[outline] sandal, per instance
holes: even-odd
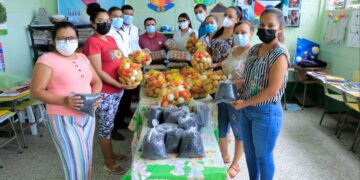
[[[119,154],[113,154],[113,158],[116,160],[123,161],[127,161],[128,159],[128,157],[124,155],[119,155],[121,154],[117,155]]]
[[[104,163],[103,169],[108,172],[112,174],[119,175],[121,175],[125,173],[126,171],[125,169],[117,165],[113,165],[111,168],[107,167]]]
[[[230,166],[228,170],[227,171],[227,172],[231,179],[235,178],[239,173],[240,171],[240,167],[238,164],[237,166],[233,165],[231,166]],[[234,173],[231,173],[232,172]]]

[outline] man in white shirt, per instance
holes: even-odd
[[[123,28],[122,28],[124,32],[128,34],[130,38],[129,41],[130,41],[129,44],[131,52],[141,49],[139,45],[139,29],[134,25],[133,24],[133,20],[134,10],[132,6],[128,5],[124,5],[121,9],[123,13],[124,17],[124,23]]]
[[[108,11],[108,13],[111,19],[112,25],[108,35],[114,38],[116,42],[118,47],[122,53],[122,54],[124,57],[128,57],[128,56],[131,52],[129,44],[130,44],[129,35],[123,31],[122,32],[123,22],[123,15],[122,11],[119,7],[113,6],[115,7],[111,7]]]

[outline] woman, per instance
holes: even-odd
[[[62,163],[66,179],[91,179],[92,155],[93,140],[95,125],[95,118],[81,113],[77,112],[84,104],[80,96],[71,96],[72,93],[86,94],[93,93],[100,93],[102,86],[101,81],[90,64],[88,63],[88,59],[82,54],[74,52],[78,46],[78,39],[74,25],[68,22],[62,22],[55,25],[53,33],[53,40],[55,43],[56,50],[52,52],[44,54],[38,59],[33,72],[31,91],[32,97],[46,103],[48,118],[46,123],[58,152]],[[94,111],[100,102],[99,99],[94,107]]]
[[[227,57],[230,53],[233,46],[233,28],[235,24],[243,19],[242,10],[240,7],[231,6],[226,9],[222,26],[214,35],[211,41],[211,45],[210,47],[213,60],[213,62],[215,70],[221,69],[221,62],[227,58]]]
[[[232,77],[233,81],[241,86],[241,82],[243,81],[243,74],[245,66],[245,62],[248,55],[248,51],[251,46],[251,42],[254,32],[254,25],[250,21],[241,21],[234,26],[234,33],[233,37],[235,46],[230,54],[227,59],[222,62],[222,68],[225,74]],[[234,178],[240,171],[239,162],[242,156],[243,152],[243,145],[241,133],[241,128],[240,123],[241,119],[240,115],[240,111],[236,110],[229,104],[221,103],[219,106],[223,113],[218,115],[222,124],[221,126],[226,128],[226,131],[229,135],[231,125],[235,139],[235,153],[233,157],[233,160],[228,170],[228,173],[231,178]],[[223,147],[223,157],[230,157],[228,150],[228,145]]]
[[[204,21],[205,27],[205,35],[201,36],[199,40],[206,44],[206,45],[209,49],[210,45],[210,42],[213,35],[216,31],[218,27],[218,21],[217,17],[213,15],[208,15]]]
[[[174,33],[173,39],[176,44],[177,48],[182,51],[186,51],[186,46],[187,40],[191,37],[189,36],[193,36],[197,37],[197,32],[192,29],[192,24],[189,17],[186,13],[183,13],[179,15],[178,20],[179,30]]]
[[[116,165],[115,160],[127,160],[127,157],[123,155],[118,155],[113,152],[111,139],[110,139],[112,130],[114,125],[114,119],[121,99],[123,94],[123,89],[128,89],[131,88],[118,82],[117,70],[121,62],[121,53],[114,39],[110,36],[105,35],[109,32],[111,26],[110,19],[107,11],[92,4],[89,4],[86,12],[90,15],[91,26],[95,29],[94,34],[84,43],[83,52],[87,56],[95,71],[96,71],[103,83],[103,87],[101,91],[103,98],[103,100],[96,111],[99,118],[99,131],[100,143],[104,158],[104,170],[114,174],[121,174],[125,172],[125,169]]]
[[[289,58],[287,49],[283,46],[284,34],[283,35],[285,25],[284,16],[281,11],[275,8],[269,8],[264,11],[260,17],[260,22],[257,34],[262,42],[256,45],[249,50],[249,55],[247,59],[244,74],[244,84],[240,90],[241,95],[239,100],[232,103],[233,107],[237,109],[241,109],[241,130],[243,138],[245,152],[250,179],[272,180],[274,173],[274,169],[273,152],[282,124],[283,113],[281,103],[281,98],[285,91],[287,75],[287,71],[289,64]]]

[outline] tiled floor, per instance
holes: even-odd
[[[322,126],[317,125],[323,110],[318,108],[309,108],[303,111],[293,112],[285,111],[283,127],[275,152],[276,173],[274,179],[295,180],[330,180],[356,180],[360,179],[360,148],[358,148],[358,153],[353,153],[348,150],[351,144],[355,129],[353,128],[347,128],[339,141],[333,134],[336,124],[334,120],[338,116],[326,116]],[[0,159],[5,168],[0,169],[0,179],[57,179],[64,179],[61,165],[55,148],[51,139],[46,132],[42,138],[28,135],[29,148],[25,149],[23,154],[19,154],[15,152],[16,147],[15,143],[0,149]],[[120,176],[110,175],[102,169],[102,155],[98,141],[95,139],[94,146],[93,175],[93,179],[97,180],[108,179],[120,179]],[[131,133],[123,129],[122,133],[126,135],[127,140],[122,142],[114,142],[115,151],[124,154],[130,154],[130,147]],[[245,158],[243,157],[241,163],[242,172],[235,179],[248,179]],[[130,161],[120,164],[128,168],[130,165]],[[46,129],[42,128],[45,133]]]

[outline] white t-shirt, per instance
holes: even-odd
[[[129,38],[130,38],[129,41],[129,47],[131,51],[131,52],[139,50],[141,50],[140,46],[139,45],[139,29],[135,26],[134,25],[126,26],[124,25],[122,28],[125,33],[128,34]]]
[[[174,34],[173,39],[177,46],[181,51],[185,51],[186,49],[186,45],[187,41],[192,33],[195,32],[196,38],[197,36],[197,31],[193,30],[194,29],[189,28],[187,33],[186,33],[182,35],[181,34],[181,30],[176,31]]]
[[[128,55],[132,52],[129,45],[130,44],[129,39],[130,38],[128,34],[121,30],[118,30],[112,27],[109,32],[108,35],[114,38],[115,40],[117,45],[121,52],[124,57],[128,57]]]

